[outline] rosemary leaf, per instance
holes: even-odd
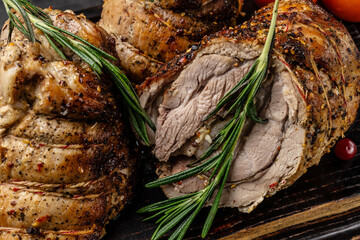
[[[164,200],[164,201],[159,202],[149,205],[138,210],[137,213],[141,213],[150,212],[155,210],[161,207],[162,206],[171,206],[167,204],[171,204],[174,202],[179,202],[182,200],[190,198],[197,194],[198,193],[191,193],[191,194],[180,196]]]
[[[139,121],[142,119],[136,117],[135,113],[131,110],[133,109],[127,109],[127,111],[129,115],[130,122],[131,122],[135,130],[139,135],[142,140],[143,140],[146,145],[150,145],[150,141],[146,133],[146,126],[143,121]],[[127,108],[127,106],[124,107]]]
[[[157,240],[158,239],[163,235],[170,230],[175,226],[189,213],[197,207],[197,205],[192,204],[192,202],[187,203],[189,204],[184,205],[180,208],[165,218],[161,224],[160,223],[152,238],[153,240]],[[163,224],[163,223],[165,223],[167,224]]]
[[[24,26],[23,25],[16,15],[14,14],[10,11],[9,13],[8,11],[10,21],[11,21],[14,26],[22,33],[28,38],[30,39],[31,37]]]
[[[131,107],[133,111],[135,111],[136,116],[146,122],[146,123],[151,129],[155,131],[156,128],[154,124],[150,118],[141,106],[138,98],[134,90],[129,81],[121,71],[116,66],[112,64],[107,60],[103,58],[102,57],[102,62],[107,72],[113,79],[119,90],[122,94],[123,98],[125,98],[127,104]]]
[[[56,45],[48,34],[44,33],[45,37],[46,37],[48,42],[49,42],[52,47],[62,59],[67,60],[67,58],[66,57]]]
[[[193,221],[204,205],[210,194],[207,194],[207,197],[202,197],[202,198],[198,204],[194,212],[185,220],[183,222],[175,231],[173,234],[174,236],[172,237],[171,235],[170,239],[172,238],[183,239],[188,229]]]
[[[148,188],[152,188],[157,187],[171,183],[176,182],[194,175],[197,174],[204,172],[205,169],[207,169],[208,165],[211,170],[214,166],[214,162],[216,159],[215,157],[195,167],[187,169],[187,170],[174,174],[165,178],[159,179],[152,182],[146,184],[145,186]]]
[[[29,37],[30,41],[32,41],[34,44],[36,40],[35,37],[34,32],[32,28],[30,20],[28,15],[24,9],[21,5],[21,3],[15,0],[4,0],[2,1],[6,3],[9,5],[21,14],[23,18],[24,22],[26,26],[27,33]]]
[[[215,217],[219,206],[222,194],[227,178],[224,177],[219,188],[212,206],[205,223],[201,235],[203,239],[208,233]],[[229,172],[233,156],[230,157],[232,158],[228,160],[226,166],[226,171],[225,176],[227,176]]]
[[[40,16],[38,17],[45,22],[50,23],[52,22],[50,18],[46,13],[36,6],[32,4],[32,3],[25,0],[20,0],[20,1],[27,10],[34,15]]]
[[[11,41],[11,37],[14,27],[14,25],[12,21],[10,21],[9,24],[9,32],[7,41],[10,42]]]
[[[262,124],[268,123],[267,122],[267,120],[264,120],[257,116],[257,112],[256,107],[254,103],[254,101],[251,101],[248,106],[247,110],[249,118],[255,122]]]

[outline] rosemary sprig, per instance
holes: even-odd
[[[60,28],[54,26],[48,14],[36,6],[25,0],[2,0],[10,20],[8,41],[11,41],[11,36],[14,26],[31,41],[36,42],[36,40],[32,25],[42,31],[53,49],[58,53],[60,57],[66,60],[66,57],[58,46],[66,47],[72,51],[90,66],[98,76],[106,72],[114,81],[120,93],[121,93],[130,122],[145,144],[149,145],[149,141],[146,129],[146,124],[155,131],[155,125],[141,106],[136,93],[130,82],[123,72],[109,60],[116,61],[116,58],[94,46],[82,38],[72,33]],[[24,25],[22,22],[13,11],[13,10],[21,15]]]
[[[209,184],[203,189],[197,192],[182,196],[166,200],[142,208],[137,212],[141,213],[150,212],[155,214],[145,220],[161,217],[156,221],[159,225],[153,234],[152,239],[158,239],[167,232],[178,225],[175,231],[170,235],[169,239],[182,239],[196,216],[204,206],[206,202],[212,198],[217,189],[214,201],[202,230],[201,236],[204,238],[207,234],[211,226],[217,212],[220,202],[221,197],[233,159],[235,148],[240,137],[247,117],[258,123],[264,123],[265,121],[258,117],[254,102],[254,98],[259,88],[266,77],[271,55],[274,39],[279,0],[275,0],[272,18],[270,27],[264,47],[262,52],[249,71],[234,88],[221,99],[214,111],[207,116],[204,121],[212,117],[223,108],[229,106],[226,114],[233,113],[234,115],[224,128],[220,131],[209,148],[202,156],[199,161],[204,161],[203,163],[184,171],[155,181],[147,184],[146,187],[152,188],[182,180],[191,176],[212,170],[212,174],[209,178]],[[221,151],[213,157],[212,155],[221,147]]]

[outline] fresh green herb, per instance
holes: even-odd
[[[199,165],[179,173],[155,181],[147,184],[146,187],[152,188],[182,180],[191,176],[212,170],[212,174],[209,178],[209,184],[203,189],[197,192],[155,203],[140,209],[138,213],[153,212],[157,212],[146,220],[161,217],[157,220],[158,226],[151,239],[158,239],[171,229],[178,225],[176,229],[172,234],[169,239],[182,239],[196,216],[204,206],[206,202],[210,200],[216,191],[213,203],[203,228],[201,236],[204,238],[207,234],[211,226],[216,214],[234,155],[234,151],[237,143],[241,135],[247,117],[258,123],[264,123],[265,121],[258,117],[254,102],[254,98],[259,88],[266,77],[271,55],[274,39],[279,0],[275,0],[271,24],[267,38],[262,53],[245,76],[233,89],[222,98],[213,112],[203,120],[206,120],[212,117],[223,108],[229,106],[226,114],[233,113],[233,117],[215,138],[212,144],[199,160],[204,162]],[[213,153],[222,146],[220,153],[213,156]]]
[[[145,144],[149,145],[149,141],[146,129],[146,123],[151,129],[155,130],[155,125],[142,108],[136,93],[130,82],[123,72],[116,66],[109,61],[116,61],[116,58],[101,50],[75,34],[54,26],[48,14],[36,6],[25,0],[3,0],[5,8],[10,20],[9,29],[9,35],[8,39],[10,42],[12,32],[15,27],[31,41],[35,43],[36,40],[32,25],[42,31],[50,44],[60,57],[66,60],[66,56],[62,52],[58,46],[67,47],[76,54],[84,61],[99,75],[103,74],[104,70],[114,81],[121,93],[130,122]],[[17,12],[21,15],[24,25],[22,22],[13,11]]]

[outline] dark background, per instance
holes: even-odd
[[[87,17],[91,18],[98,17],[99,14],[101,10],[102,0],[32,0],[31,2],[36,5],[43,8],[47,8],[47,7],[51,6],[55,9],[66,10],[66,9],[70,9],[76,12],[84,12]],[[5,11],[5,9],[2,3],[0,5],[0,24],[2,27],[3,23],[7,20],[7,15]]]

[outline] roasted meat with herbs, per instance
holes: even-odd
[[[147,77],[152,75],[163,65],[198,41],[205,35],[214,33],[226,26],[235,26],[235,20],[238,15],[242,5],[242,0],[214,0],[206,1],[174,0],[170,1],[130,0],[105,0],[99,25],[109,32],[116,36],[116,49],[121,62],[121,66],[132,79],[134,82],[141,82]]]
[[[111,79],[106,76],[97,76],[89,66],[67,49],[62,49],[67,57],[67,61],[63,60],[51,46],[41,31],[34,28],[37,43],[32,43],[16,29],[12,33],[11,42],[7,42],[9,26],[7,22],[2,30],[0,54],[0,154],[1,158],[0,171],[0,239],[52,239],[61,240],[98,239],[105,234],[105,224],[119,213],[131,197],[135,160],[128,147],[129,141],[126,136],[118,101]],[[106,32],[81,16],[77,16],[71,11],[64,12],[48,9],[46,10],[55,25],[80,36],[94,45],[109,53],[115,53],[115,48]]]
[[[304,173],[308,167],[318,163],[322,157],[344,133],[354,121],[359,103],[360,54],[351,37],[344,26],[320,7],[307,0],[280,1],[273,53],[267,79],[262,85],[255,99],[257,111],[261,118],[267,120],[265,124],[256,123],[247,119],[241,139],[237,144],[234,158],[220,204],[224,207],[235,207],[244,212],[250,212],[266,197],[290,185]],[[147,79],[139,88],[140,99],[143,106],[157,124],[157,132],[151,136],[154,146],[154,155],[162,162],[157,171],[160,178],[171,175],[189,168],[189,164],[198,160],[209,147],[215,137],[228,121],[229,117],[223,118],[224,110],[205,122],[202,120],[214,110],[220,99],[242,79],[262,51],[270,23],[272,4],[258,11],[249,21],[234,29],[224,30],[203,39],[201,43],[194,45],[191,50],[179,56],[162,68],[156,76]],[[173,197],[202,190],[209,182],[210,173],[207,172],[175,183],[163,186],[163,190],[168,197]]]

